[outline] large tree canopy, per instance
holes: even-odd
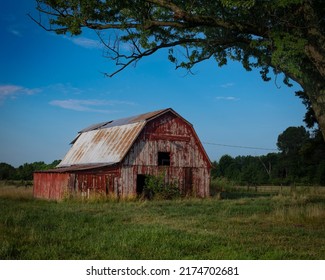
[[[282,133],[278,136],[277,147],[281,150],[283,154],[287,155],[298,154],[300,150],[306,143],[310,138],[309,134],[303,126],[299,126],[301,127],[290,127],[288,128]]]
[[[290,86],[290,79],[300,84],[303,89],[298,95],[303,99],[310,113],[305,119],[317,121],[325,139],[325,1],[321,0],[161,0],[36,0],[41,17],[35,21],[48,31],[54,31],[59,34],[70,33],[77,36],[85,28],[96,30],[107,50],[107,56],[116,61],[118,69],[109,75],[110,77],[131,64],[162,49],[168,49],[168,59],[178,66],[190,70],[195,64],[211,58],[215,59],[219,66],[226,65],[228,59],[240,61],[246,70],[259,67],[262,78],[266,81],[270,80],[269,73],[271,68],[275,74],[284,73],[284,82]],[[107,37],[101,32],[105,30],[116,30]],[[124,47],[125,42],[129,44],[129,48]]]

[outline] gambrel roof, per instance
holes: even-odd
[[[76,166],[103,165],[110,165],[118,163],[122,161],[145,126],[148,122],[166,113],[170,112],[183,120],[192,127],[192,125],[170,108],[169,108],[131,117],[99,123],[86,128],[80,131],[75,139],[71,142],[72,146],[61,162],[57,167],[59,168]]]

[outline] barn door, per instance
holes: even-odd
[[[193,183],[192,179],[193,175],[193,171],[192,168],[188,167],[186,168],[185,169],[185,174],[184,183],[184,187],[185,195],[192,195],[193,187]]]
[[[136,191],[137,195],[142,195],[144,190],[145,184],[145,183],[147,176],[143,174],[137,174]]]
[[[106,190],[106,195],[110,194],[114,194],[114,176],[112,175],[106,175],[106,179],[105,177],[106,183],[106,187],[105,192]]]

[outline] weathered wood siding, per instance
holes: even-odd
[[[38,198],[58,200],[62,199],[68,191],[69,181],[69,174],[65,173],[52,173],[38,172],[34,174],[34,182],[33,193],[34,197]]]
[[[91,194],[114,195],[119,196],[119,187],[118,183],[119,179],[119,172],[115,171],[99,170],[88,172],[77,172],[73,174],[74,178],[71,181],[71,192],[78,194],[87,195],[89,191]]]
[[[100,194],[116,196],[120,196],[120,173],[118,169],[108,169],[102,168],[102,169],[82,171],[60,172],[34,172],[34,184],[33,193],[34,197],[39,198],[56,200],[60,200],[69,195],[79,195],[84,196],[96,194]]]
[[[193,128],[190,124],[170,113],[157,118],[153,121],[148,123],[135,142],[123,162],[121,176],[122,181],[123,195],[128,195],[136,193],[136,183],[138,174],[144,174],[157,175],[164,172],[167,181],[177,183],[183,192],[190,192],[193,194],[204,197],[209,195],[210,169],[210,163],[197,137]],[[166,152],[170,153],[170,166],[158,166],[158,152]]]

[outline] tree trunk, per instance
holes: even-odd
[[[320,129],[322,133],[324,141],[325,141],[325,81],[322,76],[318,73],[314,71],[305,71],[303,81],[300,81],[300,84],[303,88],[309,99],[317,121]]]
[[[314,101],[312,98],[311,101],[312,107],[315,113],[316,118],[318,122],[319,126],[323,136],[324,142],[325,140],[325,92],[324,94],[325,89],[321,91],[323,92],[319,92]]]
[[[313,110],[320,129],[322,133],[325,142],[325,50],[319,47],[317,53],[314,48],[310,44],[305,47],[307,59],[303,62],[301,66],[301,70],[302,74],[300,78],[296,80],[302,87],[307,95],[311,104]]]
[[[325,39],[323,27],[322,25],[323,15],[319,14],[313,1],[309,0],[310,1],[304,1],[303,7],[304,11],[304,18],[306,27],[307,27],[305,36],[308,42],[305,47],[305,53],[309,61],[300,66],[304,70],[302,80],[304,81],[301,85],[305,90],[310,100],[314,112],[325,142]]]

